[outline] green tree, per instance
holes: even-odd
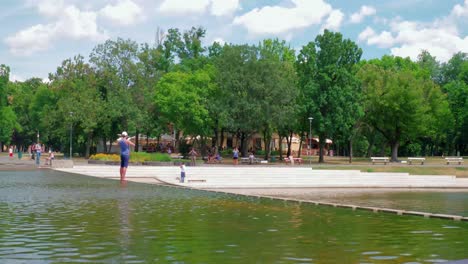
[[[9,104],[8,100],[7,87],[9,82],[9,78],[10,70],[8,66],[2,64],[0,67],[0,147],[3,151],[3,143],[10,144],[11,142],[12,136],[15,129],[21,129],[17,122],[17,118],[12,108]]]
[[[426,72],[427,75],[436,83],[440,85],[443,81],[441,66],[434,56],[431,55],[428,51],[424,50],[418,55],[418,59],[417,62],[421,69]]]
[[[196,135],[207,136],[211,132],[210,127],[211,119],[207,107],[207,100],[209,92],[214,88],[212,66],[207,68],[190,73],[180,72],[171,72],[162,77],[156,86],[154,100],[155,104],[163,122],[166,123],[172,123],[178,131],[183,131],[185,135]],[[177,140],[179,134],[177,132]]]
[[[40,121],[39,116],[34,113],[32,108],[35,95],[40,87],[45,85],[40,78],[32,78],[22,82],[9,83],[9,92],[11,100],[11,106],[14,112],[17,116],[17,121],[21,129],[14,131],[14,143],[21,147],[22,146],[29,145],[36,141],[37,132]]]
[[[440,131],[437,124],[441,124],[441,120],[449,116],[445,99],[441,92],[440,88],[436,85],[428,78],[418,77],[420,72],[407,69],[418,69],[417,65],[409,67],[400,67],[401,58],[395,58],[395,65],[389,64],[389,57],[385,57],[386,63],[382,64],[381,61],[375,60],[363,66],[359,71],[358,76],[362,82],[363,92],[365,99],[365,116],[364,121],[381,133],[386,139],[391,148],[392,155],[392,161],[398,161],[398,149],[402,141],[410,141],[419,137],[435,135]]]
[[[453,113],[454,123],[453,127],[448,132],[449,141],[448,152],[451,154],[458,154],[458,151],[461,155],[468,153],[468,53],[461,53],[454,54],[452,58],[445,64],[443,66],[444,79],[446,83],[443,87],[443,89],[447,94],[451,112]]]
[[[348,39],[344,39],[340,33],[336,33],[326,30],[323,34],[316,37],[315,42],[311,42],[302,48],[298,56],[296,67],[298,75],[302,101],[304,108],[302,115],[304,122],[309,116],[314,118],[313,126],[315,131],[319,136],[319,141],[320,151],[319,162],[324,162],[323,151],[326,139],[336,136],[349,137],[353,126],[362,113],[359,101],[360,96],[359,83],[353,72],[353,68],[359,61],[362,54],[362,51],[355,43]]]
[[[101,44],[94,48],[90,56],[90,62],[92,67],[96,69],[97,79],[97,86],[104,103],[106,119],[101,125],[101,135],[104,143],[108,140],[113,141],[122,130],[133,131],[138,134],[139,129],[143,127],[144,117],[146,108],[139,105],[135,97],[140,97],[142,94],[139,89],[143,86],[137,86],[138,70],[137,64],[138,60],[138,45],[135,41],[120,39],[120,38],[115,41],[109,40]]]
[[[283,41],[268,39],[261,42],[258,48],[259,54],[259,59],[255,69],[257,78],[259,78],[258,84],[258,88],[255,95],[258,99],[259,112],[257,114],[258,125],[263,138],[265,149],[265,160],[269,159],[271,149],[270,145],[273,132],[286,127],[293,127],[296,123],[297,118],[296,113],[296,100],[298,93],[296,82],[296,76],[294,67],[295,57],[294,51]],[[290,146],[287,153],[292,152]]]
[[[57,97],[56,109],[49,111],[48,119],[49,129],[55,132],[54,137],[61,141],[64,151],[69,139],[69,133],[72,125],[74,133],[73,137],[75,149],[81,152],[85,157],[89,157],[90,153],[90,149],[93,144],[94,139],[101,124],[106,121],[104,110],[105,105],[97,86],[96,74],[89,64],[84,62],[83,56],[75,56],[74,58],[63,61],[61,65],[54,74],[50,74],[49,79],[52,81],[51,86]]]

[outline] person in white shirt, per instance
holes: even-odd
[[[180,178],[180,182],[183,183],[185,178],[185,164],[181,164],[183,165],[180,165],[181,173]]]
[[[40,160],[42,149],[42,147],[39,141],[38,141],[36,145],[35,144],[36,158],[36,165],[40,165]]]

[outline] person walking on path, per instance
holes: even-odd
[[[237,147],[236,146],[233,150],[233,163],[234,165],[238,165],[239,151]]]
[[[9,148],[9,157],[10,159],[13,158],[13,148],[11,145]]]
[[[36,160],[36,165],[40,165],[40,160],[42,149],[42,147],[39,141],[38,141],[36,145],[35,144]]]
[[[190,158],[191,162],[190,166],[191,165],[192,166],[196,166],[196,157],[198,154],[193,147],[192,147],[189,153]]]
[[[125,178],[128,166],[130,154],[130,146],[135,146],[135,144],[129,140],[128,141],[128,136],[127,132],[123,131],[118,141],[120,147],[121,155],[120,177],[121,182],[125,181]]]

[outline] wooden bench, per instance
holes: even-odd
[[[377,162],[383,162],[385,166],[389,161],[389,158],[387,157],[371,157],[371,160],[373,165]]]
[[[246,164],[250,163],[250,161],[248,157],[241,157],[240,159],[241,163],[246,163]]]
[[[423,157],[408,157],[408,164],[411,165],[413,161],[416,162],[420,162],[422,166],[423,164],[424,166],[425,158]]]
[[[251,164],[260,163],[261,163],[262,159],[253,157],[252,161],[250,157],[242,157],[241,159],[240,157],[241,163]]]
[[[191,182],[206,182],[206,180],[202,179],[190,179],[186,181],[190,183]]]
[[[294,163],[301,164],[303,163],[303,159],[301,158],[293,158],[294,162]]]
[[[446,157],[445,159],[448,166],[451,163],[458,163],[460,166],[462,162],[463,164],[463,157]]]

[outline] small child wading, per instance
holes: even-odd
[[[183,165],[180,165],[181,172],[180,173],[180,182],[183,183],[184,183],[185,177],[185,164],[181,164]]]

